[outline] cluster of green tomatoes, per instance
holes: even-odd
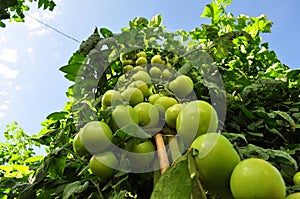
[[[183,154],[186,150],[195,150],[194,160],[198,171],[197,175],[206,190],[212,193],[219,194],[223,198],[265,198],[282,199],[286,197],[285,183],[279,171],[270,163],[262,159],[252,158],[241,160],[239,155],[228,139],[217,131],[218,127],[218,116],[216,111],[210,103],[197,99],[194,90],[194,84],[191,78],[174,70],[172,66],[165,57],[158,53],[147,53],[143,50],[134,53],[121,55],[120,59],[123,65],[123,75],[119,79],[114,89],[108,90],[102,95],[101,104],[101,111],[109,112],[110,119],[106,121],[93,121],[86,124],[74,138],[73,147],[77,155],[89,158],[89,168],[91,172],[104,182],[113,177],[124,160],[123,154],[112,151],[114,144],[119,137],[128,134],[126,142],[118,146],[123,151],[127,151],[129,155],[124,157],[129,165],[128,172],[139,171],[153,171],[157,160],[157,146],[154,137],[158,133],[166,137],[171,136],[177,139],[179,153]],[[137,132],[142,132],[140,138]],[[289,199],[294,198],[289,195]]]

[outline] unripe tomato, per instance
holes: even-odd
[[[154,104],[156,100],[162,96],[163,95],[156,93],[158,94],[154,94],[150,95],[148,99],[149,103]]]
[[[137,104],[134,108],[138,116],[139,120],[139,124],[140,126],[151,127],[155,127],[158,125],[159,121],[159,113],[156,107],[150,103],[146,102],[142,102],[142,103]]]
[[[230,176],[232,172],[236,165],[240,162],[240,158],[233,146],[228,139],[224,136],[218,133],[207,133],[196,138],[192,144],[190,148],[197,149],[198,153],[194,158],[196,163],[197,168],[199,172],[199,176],[200,180],[207,189],[211,191],[220,191],[224,192],[226,190],[230,193]]]
[[[265,160],[257,158],[249,158],[240,162],[234,169],[231,176],[230,184],[231,191],[235,199],[251,199],[255,198],[278,199],[284,199],[286,194],[286,190],[285,183],[279,171],[271,164]]]
[[[298,193],[293,193],[287,196],[286,199],[300,199],[300,192],[296,192]]]
[[[141,51],[137,53],[137,57],[143,57],[147,58],[147,56],[145,52],[143,51]]]
[[[136,73],[132,75],[132,78],[135,80],[141,80],[147,84],[151,84],[151,78],[147,72],[143,71],[137,71]]]
[[[300,172],[297,172],[293,177],[293,181],[295,185],[300,185]]]
[[[135,168],[143,170],[143,168],[146,168],[150,166],[153,159],[155,155],[155,148],[153,143],[149,139],[141,141],[140,141],[137,139],[132,139],[127,143],[126,148],[127,150],[134,153],[129,154],[129,158],[131,161],[132,166]]]
[[[145,82],[141,80],[136,80],[138,81],[134,81],[127,86],[130,87],[131,87],[140,89],[142,92],[144,97],[147,97],[149,93],[148,86]]]
[[[118,165],[118,161],[115,155],[111,152],[107,151],[99,154],[95,154],[90,160],[89,162],[89,166],[93,174],[94,174],[99,177],[103,181],[108,179],[113,176],[114,170]]]
[[[193,82],[191,78],[185,75],[181,75],[177,77],[174,80],[169,83],[169,88],[177,97],[182,98],[183,98],[191,94],[193,90]]]
[[[139,66],[137,65],[142,65],[147,64],[147,59],[144,57],[139,57],[136,61],[136,65]]]
[[[139,120],[138,115],[134,109],[131,106],[127,105],[118,105],[112,112],[112,126],[114,131],[116,131],[118,129],[131,124],[135,124],[137,125],[139,124]]]
[[[158,78],[156,79],[160,78],[160,77],[162,74],[162,72],[160,68],[156,67],[151,67],[149,71],[150,76],[153,78]]]
[[[181,110],[177,118],[176,123],[176,129],[178,134],[184,142],[186,146],[189,146],[195,138],[205,133],[210,132],[216,132],[216,131],[218,127],[218,117],[216,112],[214,108],[207,102],[200,100],[196,100],[183,105]]]
[[[127,65],[123,67],[124,73],[126,73],[134,69],[135,68],[131,65]]]
[[[104,109],[110,106],[113,106],[117,104],[118,102],[123,101],[123,98],[120,92],[115,90],[107,90],[104,94],[102,98],[102,106]]]
[[[81,157],[85,156],[89,156],[90,155],[86,148],[84,146],[80,138],[81,134],[82,131],[79,131],[75,136],[73,142],[73,148],[74,152],[80,156]]]
[[[166,96],[162,96],[160,97],[156,100],[155,100],[154,104],[157,105],[163,106],[161,107],[163,108],[159,110],[162,110],[162,113],[160,113],[164,115],[166,110],[170,107],[176,104],[178,104],[178,101],[175,99],[171,97]]]
[[[137,88],[131,88],[133,87],[125,89],[122,93],[123,99],[129,103],[129,105],[134,106],[139,103],[143,102],[144,101],[144,97],[142,92],[141,90]]]
[[[85,148],[93,155],[101,152],[105,150],[111,143],[113,136],[112,132],[110,128],[105,122],[99,121],[94,121],[87,123],[83,128],[81,133],[80,134],[80,139]]]
[[[154,55],[151,60],[151,63],[154,64],[164,64],[164,62],[161,57],[161,55]]]
[[[170,127],[175,129],[176,127],[176,123],[177,115],[178,117],[180,110],[181,112],[181,104],[176,104],[172,106],[167,109],[165,113],[165,120],[168,125],[169,127],[170,125]]]

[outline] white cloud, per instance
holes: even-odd
[[[0,55],[0,60],[8,62],[16,63],[18,55],[17,56],[17,51],[16,49],[4,48],[2,50],[1,48]]]
[[[5,116],[3,112],[0,112],[0,119],[4,117]],[[0,127],[2,124],[3,123],[0,123]]]
[[[15,70],[11,69],[3,64],[0,64],[0,76],[1,76],[5,79],[14,79],[19,75],[19,71],[17,70]]]
[[[0,38],[0,45],[2,45],[6,43],[6,38],[2,35]]]
[[[0,111],[5,111],[9,109],[9,106],[6,104],[2,104],[4,105],[0,105]]]

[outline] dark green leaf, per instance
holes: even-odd
[[[68,117],[68,112],[64,111],[60,111],[62,112],[56,112],[49,114],[46,118],[46,119],[59,120],[66,119],[67,115]]]
[[[113,36],[113,33],[108,29],[104,28],[100,28],[100,32],[104,38],[108,38]]]
[[[83,183],[82,185],[80,181],[77,181],[73,182],[65,186],[63,193],[63,199],[69,199],[72,195],[76,193],[80,193],[86,190],[89,185],[89,182],[87,181],[85,181],[84,185]]]
[[[192,186],[192,182],[189,171],[188,166],[188,159],[181,161],[176,164],[173,166],[168,168],[166,172],[162,175],[157,183],[154,188],[153,192],[151,196],[151,199],[162,199],[160,198],[167,199],[190,199],[190,197]]]

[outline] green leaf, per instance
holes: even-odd
[[[44,156],[39,155],[32,157],[28,158],[23,162],[27,163],[31,163],[36,162],[43,160]]]
[[[59,120],[66,119],[66,117],[67,117],[69,113],[65,111],[60,111],[62,112],[56,112],[49,114],[46,118],[46,119]]]
[[[77,75],[79,70],[82,65],[81,63],[73,63],[75,64],[71,64],[61,67],[59,70],[70,75],[76,76]]]
[[[74,182],[69,184],[65,186],[63,193],[63,199],[69,199],[72,195],[76,193],[80,193],[84,191],[88,188],[89,184],[89,182],[87,181],[82,185],[80,181],[76,181]]]
[[[112,30],[111,32],[109,29],[104,28],[100,28],[100,32],[104,38],[108,38],[113,36]]]
[[[186,159],[179,162],[171,167],[168,168],[165,173],[161,176],[159,180],[155,186],[151,196],[151,199],[162,199],[160,198],[167,199],[190,199],[191,192],[192,186],[192,182],[189,171],[188,166],[188,160]]]

